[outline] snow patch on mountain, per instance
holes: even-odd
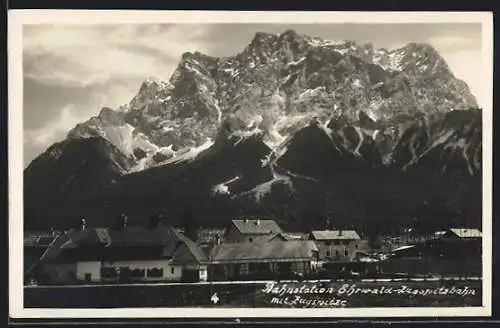
[[[241,178],[239,175],[228,180],[216,185],[212,187],[212,194],[228,195],[232,194],[231,193],[229,186],[232,183],[240,179]]]
[[[234,146],[249,138],[257,135],[261,135],[263,132],[260,128],[256,127],[252,128],[254,129],[248,130],[240,130],[236,131],[231,134],[231,137],[235,137],[238,139],[234,142]]]
[[[103,136],[107,139],[119,149],[126,155],[128,156],[132,155],[134,147],[133,141],[134,141],[133,135],[134,127],[129,124],[126,124],[122,126],[106,126],[102,127]]]
[[[204,143],[197,147],[193,147],[187,150],[181,151],[183,150],[176,152],[180,155],[173,158],[164,162],[160,163],[160,165],[164,165],[168,164],[186,162],[190,162],[197,158],[200,154],[211,147],[214,143],[215,142],[211,139],[207,138],[207,139]]]
[[[287,70],[288,69],[295,66],[298,66],[303,63],[306,59],[306,57],[303,57],[299,59],[300,60],[289,62],[286,66]]]
[[[232,196],[232,198],[241,197],[252,197],[257,203],[261,202],[263,198],[267,195],[271,193],[273,186],[277,184],[283,184],[293,192],[296,189],[294,189],[292,181],[290,177],[282,174],[278,174],[273,168],[272,170],[272,178],[265,182],[257,185],[253,188],[245,192]]]
[[[344,45],[348,42],[344,40],[326,40],[316,37],[311,37],[313,38],[309,38],[308,42],[310,46],[317,47],[336,46]]]
[[[325,87],[324,86],[320,86],[313,89],[307,89],[301,93],[298,97],[297,102],[302,102],[310,100],[313,97],[323,91],[324,92],[325,91]]]
[[[353,80],[352,86],[357,88],[361,88],[363,87],[361,83],[360,79],[356,78],[358,79],[354,79],[354,82]]]
[[[404,111],[417,101],[415,93],[407,91],[405,85],[418,90],[417,95],[423,99],[421,108],[436,108],[435,94],[442,84],[446,86],[446,99],[439,102],[440,112],[467,107],[459,102],[471,102],[470,98],[460,85],[456,85],[448,76],[442,81],[428,78],[436,68],[445,68],[438,54],[427,45],[413,44],[394,50],[374,49],[372,45],[359,45],[348,40],[332,41],[301,35],[290,30],[280,35],[259,32],[243,52],[231,57],[217,58],[197,53],[185,53],[169,81],[151,77],[143,82],[136,96],[125,106],[119,110],[104,109],[99,116],[81,124],[70,137],[87,138],[101,136],[110,141],[128,156],[135,157],[136,166],[144,169],[170,161],[192,155],[191,150],[206,147],[205,138],[215,139],[221,123],[234,112],[243,122],[239,132],[234,133],[239,142],[257,134],[263,134],[263,142],[272,149],[282,144],[288,137],[307,125],[311,119],[317,118],[322,121],[334,114],[349,116],[349,124],[356,124],[356,112],[363,110],[372,121],[387,121],[400,111]],[[408,65],[417,68],[409,81],[387,71],[400,71]],[[163,153],[160,149],[174,143],[181,151]],[[431,84],[428,88],[420,82],[429,80]],[[414,110],[409,108],[404,114],[412,115]]]

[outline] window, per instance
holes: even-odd
[[[162,278],[163,276],[163,269],[156,268],[152,268],[147,270],[147,274],[148,278]]]
[[[326,255],[327,257],[330,256],[330,251],[326,251]]]
[[[239,269],[239,274],[242,275],[247,275],[249,270],[248,264],[246,263],[242,263],[244,264],[240,264]]]
[[[345,256],[348,256],[348,250],[345,250]]]
[[[340,241],[339,240],[335,240],[334,243],[334,245],[340,245]]]
[[[358,244],[355,244],[355,248],[358,249]]]
[[[331,245],[331,242],[329,241],[325,241],[325,245],[327,246]]]
[[[339,251],[334,252],[336,253],[336,257],[337,256],[339,255]]]
[[[173,266],[171,269],[171,274],[174,274],[175,273],[175,269]]]
[[[85,276],[85,281],[91,281],[92,279],[92,274],[90,273],[85,273],[84,278]]]
[[[253,238],[250,238],[248,239],[250,243],[251,242],[253,241]]]
[[[144,278],[145,276],[145,269],[135,269],[130,271],[129,276],[131,278]]]

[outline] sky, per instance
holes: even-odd
[[[481,25],[476,23],[442,24],[432,23],[406,24],[243,24],[146,24],[90,25],[23,25],[23,85],[24,165],[28,165],[31,161],[53,143],[64,139],[68,131],[77,124],[97,114],[103,106],[116,108],[130,101],[146,78],[155,77],[168,80],[175,69],[183,53],[187,51],[196,51],[215,56],[230,56],[242,51],[257,32],[280,33],[291,28],[299,33],[331,40],[350,40],[360,43],[371,42],[375,48],[395,49],[411,42],[425,42],[434,46],[444,58],[455,75],[467,83],[481,106],[487,102],[485,90],[481,86]]]

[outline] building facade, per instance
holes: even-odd
[[[356,231],[352,230],[318,230],[316,231],[312,231],[309,236],[309,240],[314,241],[319,250],[319,257],[321,260],[340,261],[354,261],[356,258],[356,254],[358,250],[360,242],[360,238]]]
[[[273,242],[255,242],[233,243],[226,243],[216,246],[212,251],[210,255],[210,266],[209,273],[210,279],[217,280],[237,280],[260,279],[281,279],[292,278],[298,275],[308,275],[316,270],[318,257],[318,250],[313,241],[275,241]]]
[[[42,256],[52,244],[59,236],[60,232],[50,231],[25,231],[24,235],[24,239],[23,256],[25,281],[28,282],[30,281],[32,276],[36,274],[37,264]]]
[[[207,271],[208,259],[201,249],[192,241],[173,228],[165,226],[160,226],[153,228],[135,227],[113,228],[89,228],[77,231],[70,231],[59,240],[41,259],[41,280],[46,283],[104,283],[174,281],[202,281],[207,280]]]

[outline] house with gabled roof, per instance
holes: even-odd
[[[88,283],[103,282],[128,282],[175,281],[202,281],[207,279],[208,258],[196,243],[189,239],[177,230],[169,226],[158,225],[153,227],[132,226],[128,227],[98,228],[86,228],[69,231],[58,239],[41,257],[40,262],[42,269],[42,282],[51,283],[69,283],[84,282]]]
[[[278,240],[287,240],[282,230],[274,220],[262,219],[236,219],[231,221],[231,223],[224,236],[224,242],[232,243],[249,242],[256,242]]]
[[[313,240],[316,244],[319,250],[319,258],[323,260],[352,261],[354,261],[356,257],[356,253],[359,247],[360,237],[355,230],[315,230],[310,233],[309,240]]]
[[[314,242],[302,240],[294,240],[292,241],[279,241],[269,242],[265,241],[232,243],[225,243],[215,246],[212,250],[210,256],[211,267],[210,271],[214,280],[244,280],[250,277],[256,279],[266,278],[264,279],[283,278],[290,277],[291,274],[300,274],[305,275],[315,270],[318,258],[318,250]]]
[[[24,268],[25,280],[28,280],[32,278],[33,274],[35,274],[34,270],[39,260],[43,254],[55,241],[59,237],[60,232],[54,231],[31,231],[29,230],[24,232],[23,258]]]
[[[442,238],[459,239],[480,239],[482,238],[482,234],[480,230],[479,229],[471,228],[451,228],[442,234]]]

